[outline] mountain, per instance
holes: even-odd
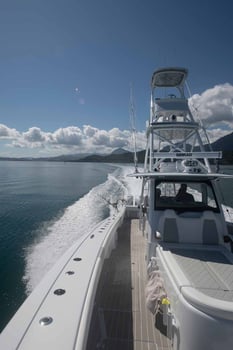
[[[132,163],[133,161],[133,153],[128,151],[123,152],[125,153],[113,153],[106,155],[100,155],[94,154],[96,155],[90,155],[79,160],[77,161],[82,162],[101,162],[110,163],[114,162],[121,163]]]
[[[76,161],[89,155],[91,154],[89,153],[84,153],[82,154],[69,154],[57,156],[52,157],[40,158],[35,159],[37,160],[42,160],[59,161]]]
[[[225,165],[229,164],[233,164],[233,132],[220,138],[211,144],[213,151],[222,151],[222,159],[219,160],[219,164]]]
[[[22,160],[46,161],[52,161],[75,162],[95,162],[118,163],[134,163],[134,153],[126,150],[122,148],[117,148],[109,154],[92,154],[88,153],[82,154],[76,154],[62,155],[53,157],[35,158],[30,158],[24,157],[20,158],[0,157],[0,160],[16,160],[18,161]],[[233,164],[233,132],[227,135],[220,138],[216,141],[211,144],[213,151],[223,151],[223,157],[220,161],[220,164]],[[138,163],[144,163],[145,150],[137,152]],[[209,151],[211,149],[206,145],[205,149]],[[167,151],[168,149],[166,146],[162,151]],[[198,151],[198,149],[194,149],[194,151]],[[189,147],[186,149],[189,150]]]
[[[91,161],[97,161],[103,162],[105,158],[108,159],[112,157],[114,162],[114,159],[121,159],[122,155],[126,155],[126,159],[127,157],[127,153],[132,153],[122,148],[117,148],[109,154],[100,154],[96,153],[96,154],[91,153],[73,154],[63,155],[51,157],[41,158],[37,158],[33,160],[40,160],[59,161],[65,161],[63,162],[69,161],[73,162],[86,161],[84,162]]]
[[[70,161],[77,161],[81,159],[90,155],[90,153],[83,153],[81,154],[72,154],[62,155],[50,157],[0,157],[0,160],[6,160],[23,161],[63,161],[61,162]]]
[[[129,152],[122,148],[118,148],[114,150],[110,153],[113,155],[114,154],[124,154]]]
[[[123,149],[117,149],[110,154],[104,155],[90,155],[79,160],[77,161],[80,162],[96,162],[115,163],[133,163],[134,161],[134,153]],[[137,155],[138,163],[144,163],[145,151],[146,150],[143,150],[138,152],[137,151]]]
[[[212,147],[214,151],[233,151],[233,131],[232,133],[227,135],[220,138],[216,141],[212,143]]]

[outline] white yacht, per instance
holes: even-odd
[[[208,139],[205,131],[191,113],[185,93],[185,83],[188,70],[181,68],[164,68],[156,71],[152,76],[151,89],[151,107],[150,116],[147,126],[147,143],[144,170],[130,175],[138,178],[142,185],[140,205],[128,204],[121,206],[116,214],[106,219],[76,242],[54,266],[26,300],[0,335],[0,349],[9,350],[83,350],[106,349],[139,350],[146,349],[166,350],[171,349],[182,350],[231,349],[233,342],[233,267],[232,242],[230,237],[231,227],[225,220],[218,183],[220,177],[229,177],[212,171],[213,165],[209,159],[221,158],[221,153],[206,150]]]

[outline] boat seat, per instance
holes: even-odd
[[[178,216],[177,220],[179,235],[179,242],[181,243],[202,244],[203,244],[202,229],[202,216],[198,217],[182,217]]]
[[[224,241],[222,237],[223,233],[221,229],[221,225],[218,219],[215,214],[211,211],[207,211],[203,212],[200,216],[192,217],[182,217],[176,214],[174,210],[170,209],[166,209],[162,215],[159,220],[158,230],[156,234],[162,241],[169,243],[189,243],[193,244],[216,245],[220,244]]]
[[[176,220],[175,218],[166,218],[164,222],[163,240],[166,242],[172,243],[176,243],[179,241],[179,237],[178,232]]]
[[[215,221],[211,219],[205,219],[203,222],[203,244],[214,245],[219,244],[218,233]]]
[[[202,216],[198,217],[181,217],[175,213],[175,211],[171,209],[166,209],[163,214],[160,218],[158,228],[158,230],[155,235],[165,242],[170,243],[188,243],[203,244],[202,231]]]
[[[168,209],[166,210],[165,210],[163,214],[160,218],[159,225],[159,234],[164,242],[171,243],[178,243],[179,241],[179,237],[176,219],[176,215],[174,211],[175,210]]]
[[[209,211],[207,211],[203,213],[203,227],[202,232],[203,240],[203,244],[212,245],[218,245],[220,242],[221,232],[222,231],[218,229],[218,221],[213,212]]]
[[[215,245],[222,244],[223,240],[222,236],[223,234],[220,222],[216,214],[211,211],[204,211],[200,217],[177,217],[177,221],[179,236],[179,241],[182,243],[189,243],[209,245]]]

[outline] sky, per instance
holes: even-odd
[[[149,117],[150,91],[150,83],[153,72],[160,67],[173,66],[186,67],[189,71],[188,81],[191,93],[190,100],[198,110],[199,116],[207,127],[212,141],[233,131],[233,22],[232,18],[233,4],[230,0],[217,1],[213,0],[116,0],[0,0],[0,156],[19,157],[23,156],[38,157],[80,153],[107,153],[119,147],[129,149],[133,147],[130,118],[130,85],[133,90],[138,149],[145,147],[145,124]]]

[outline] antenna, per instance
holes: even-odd
[[[134,162],[135,170],[136,174],[138,172],[137,163],[138,162],[137,155],[136,135],[135,118],[135,110],[133,96],[133,91],[132,84],[130,84],[130,120],[132,135],[134,151]]]

